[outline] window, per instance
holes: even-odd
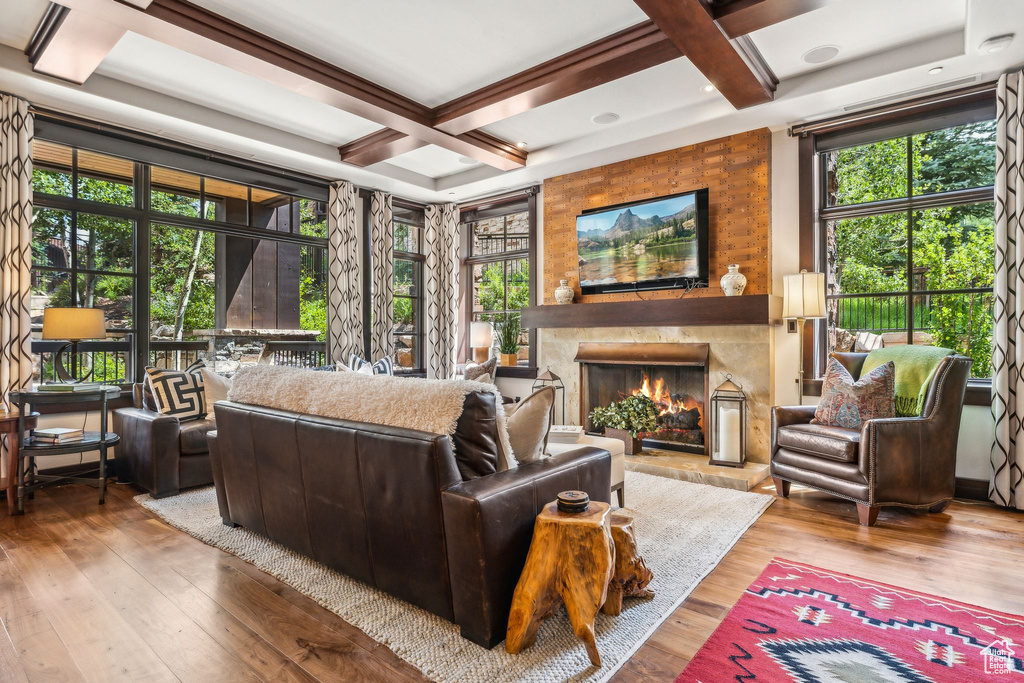
[[[533,218],[535,210],[534,192],[519,195],[510,201],[494,205],[462,210],[465,250],[463,282],[468,286],[468,313],[464,330],[470,329],[469,322],[486,321],[496,324],[508,317],[520,318],[520,311],[533,303],[533,297],[531,272],[534,234]],[[524,328],[519,334],[518,367],[535,368],[536,332]]]
[[[826,350],[846,349],[858,333],[878,334],[885,345],[918,344],[946,346],[972,358],[974,377],[989,377],[993,319],[994,229],[993,185],[995,162],[995,122],[976,117],[962,124],[933,128],[925,123],[890,137],[846,145],[841,138],[817,146],[821,193],[818,199],[821,260],[829,281]]]
[[[393,333],[395,344],[394,363],[398,372],[418,372],[423,370],[422,305],[422,288],[425,257],[421,254],[422,234],[424,223],[423,212],[419,209],[395,205],[393,213],[394,247],[393,294]]]
[[[260,363],[314,366],[326,363],[327,274],[326,241],[326,186],[318,199],[172,167],[135,161],[40,138],[34,141],[33,295],[32,300],[36,380],[54,379],[54,352],[62,343],[39,340],[43,308],[54,306],[94,306],[105,310],[110,340],[82,343],[74,369],[79,377],[92,370],[94,379],[111,383],[139,381],[145,365],[182,368],[201,357],[218,371],[230,373],[242,365]]]

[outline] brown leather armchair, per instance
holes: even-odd
[[[812,424],[816,406],[773,407],[771,428],[772,440],[770,470],[778,495],[788,498],[791,481],[856,502],[861,525],[873,526],[881,506],[925,508],[932,512],[942,512],[954,495],[957,442],[964,396],[972,360],[955,354],[942,360],[927,391],[923,416],[869,420],[858,430]],[[835,353],[834,357],[842,363],[855,378],[859,378],[867,353]]]
[[[144,391],[142,383],[133,386],[134,407],[114,410],[113,415],[113,430],[122,438],[115,450],[119,482],[133,482],[145,489],[156,499],[177,494],[181,489],[213,483],[213,479],[206,433],[216,428],[212,415],[206,419],[181,422],[178,418],[160,414],[149,401],[153,398]]]

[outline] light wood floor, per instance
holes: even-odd
[[[167,526],[131,500],[135,489],[113,484],[104,507],[96,505],[95,490],[77,485],[39,492],[23,517],[0,516],[0,680],[343,681],[423,680],[416,670],[332,613],[250,565]],[[1024,516],[982,504],[956,502],[940,515],[884,510],[875,529],[859,528],[852,504],[795,487],[791,500],[777,500],[717,567],[620,671],[618,681],[672,681],[771,558],[779,556],[1010,612],[1024,613]]]

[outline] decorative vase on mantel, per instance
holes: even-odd
[[[604,436],[622,441],[624,445],[624,455],[633,455],[642,453],[642,442],[639,438],[633,437],[630,431],[606,427]]]
[[[728,272],[720,278],[720,284],[723,291],[726,296],[738,296],[742,294],[747,283],[747,279],[743,274],[739,272],[739,264],[733,264],[728,266]]]
[[[574,297],[574,290],[569,285],[569,279],[561,279],[559,287],[556,288],[553,293],[556,304],[561,305],[572,304]]]

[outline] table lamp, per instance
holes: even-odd
[[[80,379],[74,379],[77,372],[78,342],[84,340],[106,338],[106,327],[103,309],[91,308],[46,308],[43,313],[42,340],[64,340],[68,343],[60,347],[55,354],[56,373],[62,383],[76,383],[88,379],[92,371]],[[66,350],[70,350],[71,370],[70,373],[62,361],[62,355]]]
[[[477,321],[471,323],[470,338],[470,345],[473,350],[473,358],[476,363],[483,363],[489,361],[493,336],[491,324],[485,321]]]
[[[797,274],[786,275],[783,279],[783,319],[796,319],[799,342],[798,378],[799,395],[802,399],[804,372],[803,368],[804,346],[804,322],[809,319],[822,319],[826,317],[825,294],[825,274],[802,270]]]

